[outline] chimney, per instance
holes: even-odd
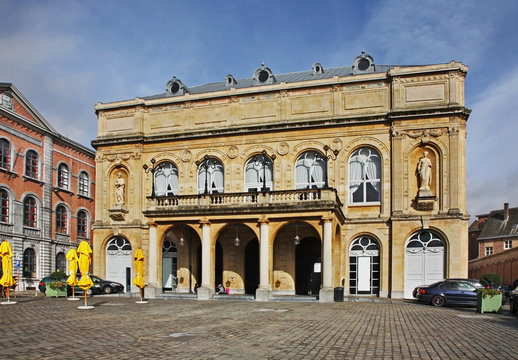
[[[507,221],[509,218],[509,203],[504,203],[504,221]]]

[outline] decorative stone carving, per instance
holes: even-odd
[[[339,138],[334,138],[332,141],[330,146],[331,150],[336,151],[334,150],[340,151],[342,149],[343,143],[341,139]]]
[[[431,161],[428,157],[428,151],[425,150],[423,153],[423,157],[420,158],[417,167],[416,172],[418,176],[419,182],[419,196],[431,196],[430,188],[432,177],[432,165]]]
[[[125,181],[123,177],[121,172],[120,171],[117,175],[118,179],[115,181],[115,206],[119,205],[120,206],[124,205],[125,187]]]
[[[283,142],[278,145],[277,150],[278,154],[282,156],[286,155],[289,151],[289,145],[285,142]]]
[[[430,141],[430,137],[434,137],[435,138],[439,137],[444,134],[444,130],[442,129],[427,129],[423,130],[419,130],[407,131],[408,132],[401,131],[400,133],[414,139],[421,138],[421,143],[427,143]]]
[[[431,196],[429,197],[417,197],[415,201],[415,206],[416,210],[425,211],[429,211],[433,210],[436,199],[436,197]]]
[[[125,216],[128,212],[125,206],[123,205],[116,205],[114,206],[109,210],[108,209],[110,218],[115,221],[123,221],[125,220]]]
[[[189,162],[192,158],[192,154],[188,149],[184,149],[181,155],[181,158],[183,162]]]
[[[10,110],[14,110],[14,102],[9,94],[5,93],[2,93],[0,96],[0,106],[4,107]]]
[[[236,145],[232,145],[229,149],[227,153],[227,156],[231,159],[232,159],[236,158],[239,154],[239,150]]]

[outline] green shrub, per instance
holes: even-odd
[[[62,280],[66,278],[68,278],[67,277],[66,273],[58,271],[57,271],[55,272],[54,272],[50,275],[51,279],[56,280]]]
[[[503,281],[502,277],[498,274],[494,273],[486,273],[480,278],[480,282],[484,287],[497,288],[501,285]]]

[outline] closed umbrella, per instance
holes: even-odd
[[[133,282],[139,289],[140,287],[140,303],[144,303],[143,298],[143,287],[145,286],[143,276],[143,269],[144,257],[141,249],[139,247],[136,252],[134,257],[136,272],[136,276]]]
[[[7,292],[7,302],[2,302],[2,304],[15,304],[16,302],[10,302],[9,291],[10,287],[15,284],[15,280],[12,276],[12,250],[10,244],[5,239],[0,246],[0,255],[2,258],[2,265],[3,273],[0,279],[0,285],[6,288]]]
[[[74,297],[74,289],[78,282],[76,275],[78,268],[78,258],[77,253],[75,249],[70,249],[66,256],[69,261],[69,276],[67,279],[67,283],[71,286],[72,290],[72,296],[71,300],[75,300],[78,299]]]
[[[84,239],[78,247],[77,251],[78,257],[78,262],[79,270],[81,273],[81,278],[78,283],[78,286],[83,290],[85,303],[84,307],[79,308],[85,309],[89,309],[94,307],[88,307],[86,297],[87,290],[93,286],[93,282],[89,276],[89,272],[90,268],[92,250],[89,244]]]

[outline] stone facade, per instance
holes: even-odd
[[[148,293],[165,291],[190,292],[199,282],[198,299],[210,299],[217,284],[222,283],[233,294],[253,293],[259,301],[283,295],[318,295],[321,301],[332,301],[334,288],[343,286],[346,294],[407,298],[413,287],[436,278],[467,276],[468,215],[466,210],[465,165],[466,122],[470,111],[464,107],[464,80],[468,68],[460,63],[405,67],[377,66],[371,56],[361,53],[349,67],[326,69],[316,62],[312,70],[278,75],[262,64],[251,79],[235,79],[229,74],[224,81],[190,88],[175,77],[167,83],[166,93],[143,98],[97,105],[98,137],[92,144],[97,150],[96,221],[94,225],[94,272],[102,276],[119,271],[130,262],[112,246],[116,239],[134,253],[141,246],[145,259],[145,276]],[[416,167],[426,150],[429,161],[428,190],[421,191]],[[121,177],[125,182],[124,204],[116,204],[115,183]]]
[[[8,83],[0,83],[0,238],[10,241],[13,251],[13,274],[17,280],[19,274],[19,289],[36,288],[39,280],[57,270],[68,271],[66,255],[69,249],[77,247],[78,243],[82,238],[91,239],[91,227],[94,218],[95,168],[95,160],[94,151],[63,137],[48,123],[13,85]],[[16,267],[18,258],[21,268]]]

